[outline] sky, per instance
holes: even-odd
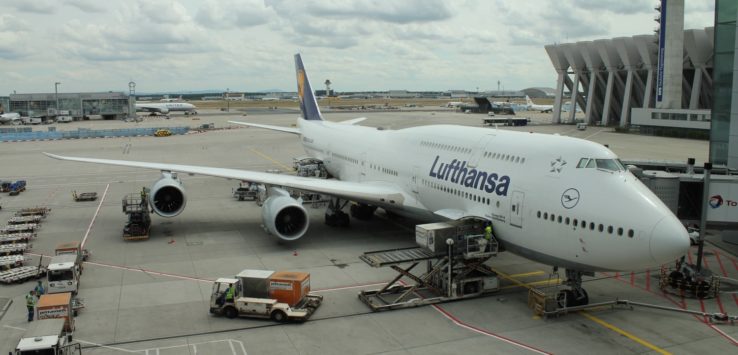
[[[10,93],[54,92],[54,82],[60,82],[59,92],[128,91],[128,82],[134,80],[137,92],[165,92],[211,90],[256,92],[273,90],[296,91],[293,54],[300,52],[314,88],[322,88],[325,80],[329,78],[335,91],[375,91],[398,90],[423,91],[465,90],[496,90],[498,86],[508,90],[539,86],[555,87],[556,75],[543,45],[653,33],[656,0],[242,0],[28,0],[0,0],[0,97]],[[704,28],[714,24],[714,0],[686,0],[685,28]]]

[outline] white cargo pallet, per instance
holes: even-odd
[[[14,244],[8,244],[0,245],[0,255],[6,255],[22,253],[28,248],[28,244],[24,243],[16,243]]]
[[[46,274],[46,269],[33,266],[22,266],[24,267],[15,268],[5,271],[0,272],[0,282],[8,284],[11,283],[15,283],[25,281],[32,278],[38,278]]]
[[[0,234],[0,244],[17,243],[24,243],[35,237],[35,233],[12,233],[10,234]]]
[[[38,228],[40,224],[32,223],[27,223],[25,224],[7,225],[7,226],[0,228],[0,234],[13,233],[28,232],[32,232]]]
[[[42,216],[38,215],[30,215],[26,216],[19,216],[11,217],[7,224],[12,225],[20,224],[33,223],[40,223]]]
[[[18,266],[22,266],[22,265],[25,261],[25,256],[23,255],[10,255],[8,256],[0,256],[0,269],[5,268],[12,268]]]

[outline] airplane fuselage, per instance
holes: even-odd
[[[584,140],[561,136],[455,126],[425,126],[395,130],[386,130],[327,122],[298,120],[303,145],[308,155],[323,160],[328,171],[340,180],[392,184],[404,191],[403,204],[386,203],[379,206],[397,213],[425,220],[437,220],[475,217],[490,220],[496,236],[506,249],[536,261],[582,271],[639,270],[669,262],[688,247],[688,237],[681,223],[659,199],[619,163],[615,154],[602,145]]]

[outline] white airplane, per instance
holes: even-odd
[[[7,124],[18,125],[22,123],[21,117],[19,113],[3,113],[5,114],[0,114],[0,124]]]
[[[166,114],[177,111],[181,112],[185,112],[186,115],[193,114],[197,114],[196,108],[193,104],[180,102],[162,102],[158,103],[144,102],[134,104],[137,112],[149,112],[153,114],[155,113]]]
[[[451,108],[455,108],[464,104],[464,102],[455,102],[451,101],[446,104],[445,107]]]
[[[528,95],[525,96],[526,102],[526,106],[528,110],[540,111],[541,113],[552,112],[553,108],[553,105],[542,105],[536,104],[530,99]]]
[[[269,194],[262,207],[263,226],[278,240],[288,242],[302,238],[308,229],[309,217],[300,200],[293,199],[282,187],[286,187],[333,196],[324,218],[328,225],[347,225],[349,218],[342,210],[346,201],[355,201],[350,213],[358,218],[370,218],[378,207],[405,216],[428,221],[474,219],[492,223],[495,236],[504,249],[541,263],[566,268],[568,305],[587,304],[588,296],[582,285],[582,274],[591,275],[596,271],[623,271],[640,270],[669,263],[686,254],[690,246],[687,231],[677,218],[656,196],[622,165],[614,153],[601,144],[564,136],[447,125],[433,125],[391,130],[354,125],[365,118],[336,122],[324,121],[299,54],[295,58],[301,115],[295,128],[240,122],[235,123],[298,135],[307,154],[323,162],[327,170],[335,179],[322,179],[225,168],[63,156],[46,153],[49,157],[62,160],[160,170],[163,176],[152,185],[150,201],[155,212],[164,217],[177,216],[186,205],[184,188],[176,173],[197,174],[266,184]]]

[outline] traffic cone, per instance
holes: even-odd
[[[168,243],[169,244],[174,244],[175,242],[175,241],[172,237]]]

